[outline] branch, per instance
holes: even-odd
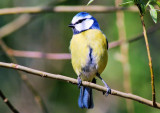
[[[13,69],[22,71],[28,73],[43,77],[51,78],[53,79],[62,80],[73,84],[77,84],[78,83],[77,79],[71,78],[66,76],[54,74],[49,73],[33,69],[23,66],[17,64],[9,63],[0,62],[0,67],[11,68]],[[156,106],[153,105],[152,101],[141,97],[133,94],[121,92],[113,89],[111,91],[111,95],[119,96],[125,98],[129,99],[134,100],[143,104],[156,108],[160,109],[160,103],[157,103],[156,101]],[[82,81],[82,85],[85,86],[90,87],[99,91],[105,92],[107,91],[105,87],[92,83],[86,81]]]
[[[102,12],[100,13],[104,12],[106,13],[113,12],[121,10],[134,12],[138,12],[138,11],[137,7],[118,7],[102,6],[95,5],[92,5],[88,6],[63,6],[47,7],[41,7],[43,6],[35,7],[22,7],[8,8],[0,9],[0,15],[18,14],[25,13],[44,13],[48,12],[46,13],[61,12],[80,12],[84,11],[91,12],[96,12],[94,13]]]
[[[0,91],[0,96],[4,102],[5,104],[6,102],[6,104],[10,109],[13,113],[20,113],[18,111],[10,102],[5,96],[1,90]]]
[[[147,34],[144,21],[143,16],[144,15],[140,15],[140,17],[142,24],[144,37],[146,45],[147,52],[148,56],[149,64],[151,76],[151,81],[152,93],[152,97],[153,105],[156,105],[155,101],[156,103],[156,99],[155,94],[156,96],[155,90],[154,77],[153,69],[152,65],[152,61],[150,51],[149,45],[148,41]]]

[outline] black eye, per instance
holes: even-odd
[[[80,23],[86,19],[82,19],[78,21]]]

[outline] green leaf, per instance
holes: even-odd
[[[134,5],[134,2],[133,1],[130,1],[123,3],[118,6],[123,6]]]
[[[91,4],[94,0],[90,0],[87,5],[87,6]]]
[[[149,3],[150,10],[150,14],[154,22],[157,23],[157,12],[155,8],[150,4]]]

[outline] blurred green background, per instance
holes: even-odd
[[[49,13],[33,14],[34,18],[26,25],[20,29],[13,33],[3,38],[3,41],[11,48],[16,50],[33,51],[38,51],[46,53],[69,53],[69,46],[72,35],[72,30],[68,28],[68,24],[72,21],[72,17],[77,13],[71,12],[69,13]],[[30,74],[25,73],[29,80],[34,87],[39,93],[43,99],[47,107],[49,113],[129,113],[126,107],[126,103],[125,99],[115,96],[110,95],[107,97],[103,96],[102,93],[94,90],[93,95],[95,108],[91,110],[81,109],[78,106],[78,102],[79,90],[76,85],[73,85],[66,82],[52,79],[38,77]],[[151,89],[150,72],[149,70],[147,53],[144,38],[129,44],[129,58],[132,93],[143,97],[152,100]],[[20,78],[17,71],[0,67],[0,88],[9,99],[14,106],[22,113],[42,113],[42,111],[35,101],[33,95],[28,88]],[[32,68],[56,74],[60,74],[71,77],[75,78],[77,77],[72,68],[71,61],[69,60],[58,60],[40,59],[16,57],[18,64]],[[122,65],[115,57],[117,53],[120,53],[120,49],[121,48],[117,47],[109,50],[109,59],[108,64],[105,70],[102,74],[103,79],[108,83],[110,87],[117,90],[124,91],[123,84],[123,79]],[[0,8],[5,8],[23,6],[43,6],[50,3],[50,6],[59,5],[86,5],[88,1],[84,0],[67,0],[65,1],[55,0],[0,0]],[[160,29],[148,35],[154,71],[156,91],[156,99],[159,103],[160,98],[159,95],[160,89],[159,85],[160,77],[160,68],[159,70],[160,58],[159,46],[160,40]],[[112,13],[91,13],[98,21],[100,25],[101,29],[107,37],[110,42],[118,40],[118,32],[116,24],[116,12]],[[124,12],[125,20],[125,27],[127,39],[130,39],[142,33],[142,28],[138,12]],[[159,113],[159,110],[133,101],[134,108],[134,112],[137,113],[145,112],[150,113]],[[19,14],[15,15],[0,15],[0,27],[2,27],[16,18],[21,15]],[[115,6],[115,1],[113,0],[108,1],[104,0],[100,1],[96,0],[91,4],[94,5]],[[144,19],[145,19],[146,27],[148,28],[155,25],[150,16],[148,11]],[[11,113],[10,109],[5,105],[1,98],[0,100],[0,113]],[[0,47],[0,62],[11,62],[3,50]],[[97,83],[103,85],[100,80],[97,80]]]

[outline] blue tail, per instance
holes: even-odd
[[[92,89],[88,87],[81,86],[80,89],[80,93],[79,97],[78,102],[80,108],[85,108],[90,109],[94,107],[92,95]]]

